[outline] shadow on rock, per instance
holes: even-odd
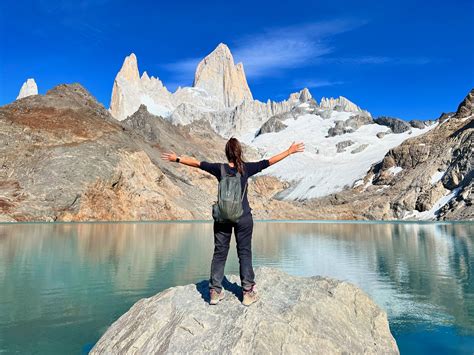
[[[241,302],[243,298],[242,287],[235,282],[230,282],[225,275],[222,283],[223,289],[230,292],[235,295]],[[206,302],[210,302],[209,285],[209,280],[203,280],[195,284],[198,291],[201,295],[202,299]]]

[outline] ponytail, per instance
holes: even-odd
[[[231,137],[228,141],[226,145],[225,150],[226,156],[229,162],[233,162],[234,164],[237,168],[238,172],[242,175],[244,174],[245,168],[244,162],[242,156],[242,150],[240,142],[235,138]]]

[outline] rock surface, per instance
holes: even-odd
[[[192,183],[192,176],[183,175],[178,166],[166,164],[159,159],[159,150],[144,141],[137,132],[121,125],[79,84],[58,86],[44,95],[31,96],[0,108],[0,157],[0,215],[5,215],[18,221],[91,220],[124,220],[194,218],[204,212],[187,197],[185,192]],[[196,134],[191,137],[188,128],[170,128],[171,123],[161,122],[166,128],[160,137],[161,148],[168,149],[173,145],[185,153],[193,145],[202,145],[199,150],[213,156],[213,145],[199,143],[200,135]],[[206,200],[204,190],[194,189],[196,200]],[[224,144],[213,135],[213,144]],[[180,176],[179,180],[173,176]]]
[[[412,126],[410,127],[421,129],[425,128],[427,125],[428,124],[432,124],[429,122],[418,120],[410,120],[409,123]]]
[[[328,137],[333,137],[339,135],[346,134],[344,133],[349,133],[353,131],[353,129],[349,127],[349,128],[345,126],[345,121],[339,120],[337,121],[335,121],[335,123],[334,127],[330,127],[328,131]]]
[[[355,143],[351,140],[347,140],[339,142],[336,144],[337,152],[339,153],[344,152],[346,147],[347,148]]]
[[[203,171],[162,161],[160,157],[161,152],[173,150],[187,156],[192,156],[199,160],[216,161],[225,161],[224,148],[226,141],[212,129],[209,122],[203,119],[194,121],[186,126],[175,125],[159,116],[150,114],[145,106],[126,120],[119,122],[86,90],[80,84],[59,85],[44,95],[34,95],[0,107],[0,221],[77,221],[100,220],[143,220],[212,219],[211,206],[217,194],[217,185],[213,176]],[[249,200],[257,217],[261,213],[268,217],[275,210],[274,218],[286,218],[288,213],[302,219],[306,216],[316,217],[313,211],[306,211],[303,206],[272,199],[273,195],[288,186],[276,178],[266,177],[257,183],[256,176],[248,187]],[[243,145],[245,158],[250,162],[261,158],[250,146]]]
[[[352,150],[351,149],[351,154],[356,154],[361,152],[366,149],[369,145],[367,144],[360,144],[358,147]]]
[[[376,118],[374,122],[380,125],[384,125],[390,127],[391,131],[396,134],[401,133],[402,133],[409,130],[413,126],[408,123],[398,118],[389,117],[383,116]]]
[[[16,99],[20,99],[29,96],[36,95],[38,94],[38,90],[37,85],[34,79],[33,78],[29,78],[26,82],[24,82]]]
[[[340,120],[336,121],[334,127],[329,128],[328,133],[328,137],[333,137],[335,136],[353,132],[362,126],[365,125],[374,123],[372,118],[370,115],[362,114],[359,114],[352,116],[344,121]]]
[[[144,72],[140,78],[137,59],[133,53],[126,57],[121,68],[114,81],[109,111],[116,120],[124,120],[138,110],[141,105],[145,105],[150,113],[165,118],[175,125],[185,125],[197,120],[206,119],[215,131],[224,137],[228,137],[252,131],[256,133],[265,121],[274,115],[290,111],[294,106],[304,102],[315,102],[307,88],[296,93],[290,94],[289,98],[280,102],[271,101],[263,102],[253,99],[252,94],[248,86],[242,63],[235,65],[230,50],[226,45],[221,43],[217,48],[202,60],[196,69],[193,87],[180,87],[173,93],[169,92],[160,80]]]
[[[391,133],[391,130],[390,127],[387,131],[383,132],[378,132],[376,135],[377,137],[381,139],[386,136],[386,135]]]
[[[347,214],[356,219],[470,220],[474,220],[474,115],[465,116],[473,97],[471,91],[461,103],[456,113],[446,115],[442,121],[438,120],[434,128],[421,135],[407,139],[401,144],[389,150],[381,162],[372,165],[364,179],[360,180],[350,189],[307,202],[307,207],[313,209],[325,209],[327,214],[332,210],[334,215]]]
[[[257,133],[257,136],[262,134],[274,132],[278,132],[282,130],[288,126],[283,123],[278,115],[275,116],[273,116],[265,122]]]
[[[170,288],[150,298],[140,300],[108,329],[91,351],[92,354],[172,353],[253,354],[361,353],[398,354],[398,347],[390,332],[386,314],[360,289],[348,283],[317,276],[304,278],[289,275],[275,268],[262,267],[256,269],[257,287],[261,300],[247,308],[240,303],[241,295],[238,276],[232,275],[224,283],[226,298],[213,307],[208,304],[207,280],[194,284]]]
[[[302,103],[304,103],[311,100],[313,98],[308,88],[304,88],[299,92],[290,94],[289,100],[296,101],[296,100]]]
[[[255,136],[263,124],[272,116],[300,109],[298,105],[303,104],[313,109],[318,106],[321,115],[329,115],[333,110],[341,112],[352,112],[371,117],[369,113],[361,109],[356,105],[344,97],[323,99],[320,108],[309,90],[305,88],[289,95],[288,99],[279,102],[254,100],[246,78],[242,63],[234,64],[234,60],[231,52],[225,44],[221,43],[198,64],[195,72],[193,86],[179,88],[172,94],[158,78],[148,76],[146,72],[139,76],[137,58],[133,53],[124,59],[123,64],[114,81],[109,111],[116,120],[123,120],[135,113],[143,103],[147,108],[148,112],[166,118],[175,125],[180,124],[185,125],[197,120],[206,119],[217,133],[226,138],[233,136],[240,138],[247,134]]]
[[[459,105],[457,111],[455,115],[458,118],[465,118],[474,115],[474,89],[472,89],[465,98]]]
[[[244,101],[251,101],[253,98],[248,86],[242,62],[235,65],[233,57],[228,47],[224,44],[220,43],[215,50],[207,56],[198,64],[195,75],[193,86],[199,88],[203,89],[210,95],[217,98],[225,107],[234,107],[240,104]]]
[[[0,108],[0,128],[1,132],[0,159],[0,213],[20,221],[114,220],[171,217],[175,214],[192,217],[193,213],[187,210],[188,203],[178,202],[183,196],[181,190],[166,176],[157,164],[158,152],[142,143],[135,133],[128,132],[79,84],[57,86],[43,95],[30,96]]]
[[[320,107],[324,109],[328,109],[337,111],[356,112],[362,112],[367,114],[369,113],[363,110],[358,106],[346,98],[342,96],[338,97],[340,98],[327,98],[323,97],[320,102]]]
[[[169,115],[173,109],[172,95],[158,78],[152,76],[151,79],[145,71],[140,78],[136,54],[132,53],[125,58],[123,64],[114,81],[112,92],[109,112],[111,113],[113,117],[119,120],[123,120],[138,110],[141,104],[147,105],[148,109],[157,115]]]
[[[390,219],[410,218],[437,219],[474,219],[472,185],[473,167],[473,91],[460,103],[457,112],[446,114],[435,121],[404,121],[388,118],[385,123],[401,134],[387,134],[393,130],[377,125],[369,114],[344,98],[323,100],[319,106],[307,88],[292,94],[286,100],[279,102],[245,99],[234,107],[225,107],[225,103],[201,87],[184,87],[171,94],[158,79],[143,72],[140,77],[136,55],[130,54],[115,78],[111,109],[107,112],[81,85],[60,85],[44,95],[32,95],[0,108],[0,219],[17,221],[159,219],[210,219],[210,206],[216,195],[216,184],[210,174],[161,161],[158,154],[167,150],[209,161],[226,161],[223,151],[226,137],[234,135],[247,144],[244,148],[246,161],[268,158],[286,148],[295,140],[304,140],[308,150],[260,173],[249,186],[249,197],[256,219]],[[213,58],[226,68],[227,49],[222,44]],[[354,142],[349,154],[338,154],[345,148],[336,146],[341,140]],[[120,116],[121,122],[115,121],[110,113]]]

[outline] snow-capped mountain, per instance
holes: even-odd
[[[116,77],[114,82],[110,106],[110,112],[117,120],[123,120],[138,110],[141,104],[146,105],[149,112],[163,117],[175,124],[188,124],[197,119],[206,118],[216,132],[225,137],[233,135],[240,136],[251,132],[256,133],[267,119],[275,115],[287,112],[300,103],[311,99],[311,95],[307,89],[289,95],[289,99],[279,102],[270,101],[264,102],[254,100],[246,79],[243,63],[235,64],[233,57],[228,47],[221,43],[197,65],[193,86],[189,87],[178,88],[174,93],[169,92],[158,78],[151,77],[145,72],[140,76],[136,57],[133,53],[125,59],[122,67]],[[344,97],[336,99],[328,99],[324,101],[328,108],[340,108],[344,110],[350,109],[355,112],[363,111]]]
[[[243,66],[234,64],[221,46],[215,57],[202,64],[218,67],[216,71],[200,66],[194,86],[170,93],[158,79],[139,72],[136,56],[128,56],[114,83],[113,109],[133,111],[135,103],[144,101],[128,119],[119,122],[84,88],[78,84],[60,85],[41,95],[36,95],[31,81],[25,84],[21,94],[32,94],[0,108],[4,161],[3,177],[7,182],[3,188],[6,209],[0,213],[0,221],[115,219],[209,219],[210,205],[217,187],[212,179],[192,169],[162,162],[159,156],[161,152],[170,150],[195,156],[198,160],[225,161],[224,147],[228,134],[233,134],[246,144],[244,157],[250,161],[269,157],[288,148],[292,141],[305,141],[306,150],[262,171],[249,186],[249,195],[257,218],[302,219],[473,219],[472,186],[474,90],[469,93],[455,112],[441,115],[437,120],[407,122],[393,117],[372,118],[370,114],[345,98],[315,100],[307,88],[292,94],[283,102],[261,102],[253,99],[243,74]],[[228,76],[236,78],[232,86],[213,85],[211,72],[221,81]],[[167,110],[164,118],[150,113],[147,108]],[[229,66],[218,66],[219,61],[229,61]],[[235,70],[236,74],[225,74],[229,70]],[[234,94],[233,86],[241,86]]]
[[[349,188],[359,179],[363,178],[373,164],[383,159],[384,155],[392,148],[397,146],[408,138],[420,135],[432,129],[436,124],[431,125],[420,128],[411,127],[411,129],[399,134],[392,133],[389,127],[375,123],[370,116],[349,112],[325,110],[311,103],[302,103],[295,107],[292,114],[284,115],[279,121],[284,127],[276,132],[270,132],[253,137],[249,135],[243,138],[244,142],[258,149],[265,157],[269,157],[288,148],[293,141],[304,141],[306,150],[264,170],[261,174],[273,176],[292,183],[290,188],[280,194],[279,198],[294,200],[304,200],[323,196]]]
[[[140,78],[137,59],[133,53],[125,58],[123,65],[115,79],[111,98],[110,111],[115,118],[122,120],[137,111],[141,104],[145,104],[152,114],[168,117],[181,105],[193,106],[197,111],[220,111],[238,106],[244,101],[252,101],[253,97],[248,86],[242,63],[235,64],[229,48],[223,44],[219,44],[216,49],[202,60],[197,67],[194,80],[193,87],[178,88],[175,93],[170,93],[160,80],[154,77],[150,78],[145,71]],[[189,123],[188,119],[178,123]]]
[[[116,77],[114,82],[109,110],[113,117],[119,120],[122,120],[136,112],[141,104],[147,105],[148,109],[156,115],[165,116],[169,116],[173,109],[172,98],[170,93],[158,78],[152,76],[151,79],[145,71],[140,78],[136,56],[133,53],[126,57],[121,68]]]
[[[234,136],[261,152],[262,157],[268,157],[285,149],[294,141],[305,141],[306,151],[265,170],[261,175],[271,175],[292,183],[291,187],[277,196],[282,199],[303,200],[324,196],[352,186],[356,180],[363,178],[372,165],[381,160],[388,151],[408,138],[422,134],[435,126],[434,122],[418,122],[408,123],[398,119],[388,118],[375,122],[368,111],[362,109],[345,97],[333,98],[322,98],[319,105],[307,88],[289,95],[289,99],[279,102],[254,100],[246,79],[243,64],[236,64],[228,47],[221,43],[197,65],[193,87],[180,88],[174,93],[169,92],[158,78],[149,77],[145,71],[140,78],[136,56],[132,54],[126,58],[114,82],[110,111],[116,119],[123,120],[138,110],[143,103],[149,112],[163,117],[172,123],[185,125],[204,118],[216,132],[225,138]]]

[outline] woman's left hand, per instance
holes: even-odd
[[[174,152],[166,153],[167,152],[163,153],[162,152],[161,157],[162,159],[168,161],[176,162],[177,156]]]
[[[293,142],[291,146],[288,149],[289,154],[293,154],[299,152],[303,152],[305,148],[303,142],[297,143]]]

